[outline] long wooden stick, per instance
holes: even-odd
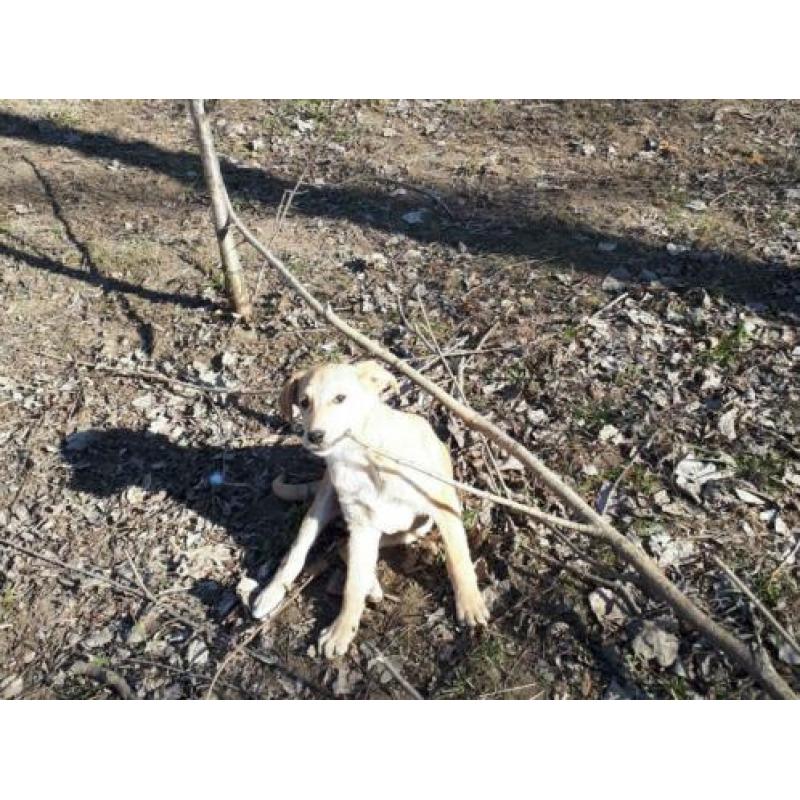
[[[685,623],[702,634],[719,650],[756,679],[773,698],[796,699],[794,692],[769,661],[753,651],[727,630],[709,617],[665,576],[651,558],[638,546],[631,542],[531,452],[490,421],[453,397],[389,351],[342,320],[329,305],[324,305],[306,289],[287,267],[253,235],[229,204],[229,218],[250,245],[254,247],[279,274],[287,285],[313,309],[346,337],[360,345],[364,350],[392,366],[434,397],[472,429],[483,433],[503,450],[517,458],[548,488],[592,527],[587,533],[607,543],[622,560],[634,568],[641,576],[644,584],[653,596],[668,604]]]
[[[252,313],[252,307],[247,293],[239,259],[228,217],[229,202],[213,140],[209,122],[205,114],[203,100],[190,100],[190,109],[200,150],[205,180],[211,199],[213,221],[225,276],[226,290],[236,313],[245,319],[249,319]]]

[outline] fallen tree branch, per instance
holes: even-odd
[[[252,313],[252,307],[248,298],[240,263],[233,238],[233,231],[230,226],[227,211],[229,201],[215,149],[209,121],[205,114],[203,100],[191,100],[189,106],[200,150],[206,185],[211,199],[213,221],[224,271],[226,288],[230,300],[236,312],[244,319],[249,319]]]
[[[259,241],[237,215],[229,202],[229,219],[240,231],[248,243],[255,248],[280,275],[286,284],[313,309],[346,337],[359,345],[367,352],[393,367],[429,393],[473,430],[483,433],[505,452],[515,457],[549,489],[589,525],[587,533],[607,543],[622,560],[637,571],[650,594],[669,605],[683,622],[700,633],[729,659],[756,679],[773,698],[796,699],[791,688],[771,664],[711,618],[666,577],[651,558],[637,545],[630,541],[605,518],[600,515],[573,489],[526,448],[489,420],[453,397],[392,353],[342,320],[329,305],[323,305],[268,248]]]

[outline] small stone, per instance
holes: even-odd
[[[765,500],[757,495],[743,488],[735,487],[734,492],[741,501],[749,505],[761,506],[765,504]]]
[[[670,242],[666,245],[666,249],[669,255],[676,256],[687,252],[691,249],[685,245],[681,245]]]
[[[605,424],[602,428],[599,433],[599,438],[601,442],[613,441],[618,437],[619,431],[615,426],[610,424]]]
[[[621,605],[618,597],[613,591],[605,587],[601,587],[589,594],[589,603],[592,610],[599,622],[603,623],[620,624],[626,620],[627,616]]]
[[[140,505],[146,496],[144,490],[140,487],[136,486],[132,486],[125,492],[124,497],[129,504],[133,506]]]
[[[617,243],[610,241],[606,241],[598,243],[597,248],[600,252],[614,252],[617,248]]]
[[[654,660],[663,668],[668,668],[676,661],[679,649],[679,642],[678,638],[651,621],[645,619],[633,640],[632,645],[634,652],[645,661]]]
[[[539,408],[540,409],[529,410],[526,412],[526,416],[530,424],[534,426],[539,426],[545,423],[548,418],[547,413],[543,409]]]
[[[368,261],[378,267],[384,267],[388,264],[388,259],[382,253],[378,252],[373,252],[369,257]]]
[[[95,649],[103,647],[112,641],[114,636],[112,631],[108,626],[102,630],[92,634],[83,640],[83,645],[88,649]]]
[[[671,500],[669,493],[663,489],[657,492],[653,497],[653,501],[657,506],[661,508],[669,504]]]
[[[707,210],[707,205],[704,200],[699,199],[695,199],[690,201],[686,203],[685,207],[690,210],[696,212],[701,212]]]
[[[78,431],[68,436],[65,441],[64,446],[65,450],[79,452],[88,448],[98,437],[97,432],[90,430],[85,431]]]
[[[237,594],[229,589],[226,589],[221,595],[214,608],[215,613],[221,618],[225,618],[236,605],[238,601]]]
[[[386,138],[392,138],[398,135],[397,131],[390,127],[386,127],[382,129],[382,136]]]
[[[193,639],[188,645],[186,654],[187,662],[190,667],[201,667],[207,663],[209,658],[209,654],[208,647],[202,639]]]
[[[620,273],[622,270],[616,270],[608,274],[604,279],[601,285],[601,290],[609,292],[621,292],[625,290],[626,286],[625,282],[630,276],[628,273],[626,278],[622,278],[616,273]]]
[[[409,212],[401,216],[403,221],[410,225],[415,225],[423,223],[426,215],[428,213],[426,209],[418,209],[418,210]]]
[[[787,642],[784,642],[778,649],[778,658],[785,663],[795,666],[800,665],[800,653],[797,652],[794,647]]]
[[[146,410],[152,407],[155,399],[152,393],[148,393],[135,398],[132,402],[133,407],[139,410]]]
[[[737,415],[737,409],[732,408],[721,416],[718,422],[718,430],[730,441],[735,441],[737,438],[735,423]]]
[[[338,673],[332,687],[334,695],[341,697],[352,694],[357,674],[350,670],[347,666],[344,665],[339,668]]]

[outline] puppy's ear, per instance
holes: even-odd
[[[356,370],[359,380],[366,386],[380,396],[387,391],[399,392],[399,385],[395,377],[390,373],[376,361],[363,361],[355,365]]]
[[[279,409],[282,417],[288,422],[292,422],[293,415],[292,414],[293,406],[298,403],[297,393],[299,382],[306,372],[297,370],[286,382],[281,391],[279,398]]]

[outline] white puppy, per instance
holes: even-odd
[[[350,532],[345,555],[348,566],[342,609],[334,623],[320,637],[320,650],[329,658],[344,654],[356,634],[367,596],[376,601],[383,596],[375,574],[379,547],[413,541],[426,533],[434,521],[442,536],[448,570],[453,587],[458,620],[471,626],[487,624],[488,612],[479,590],[461,518],[461,507],[455,488],[418,471],[376,454],[370,447],[414,464],[427,471],[452,480],[452,466],[447,449],[424,418],[393,409],[380,400],[382,392],[397,385],[395,379],[377,363],[369,361],[351,365],[325,365],[294,374],[282,389],[280,404],[283,415],[291,421],[293,406],[300,407],[304,429],[303,446],[324,458],[328,466],[294,544],[267,587],[256,597],[252,614],[261,619],[276,609],[303,568],[308,553],[322,528],[340,511]],[[277,480],[272,488],[286,500],[307,497],[307,486],[289,487]]]

